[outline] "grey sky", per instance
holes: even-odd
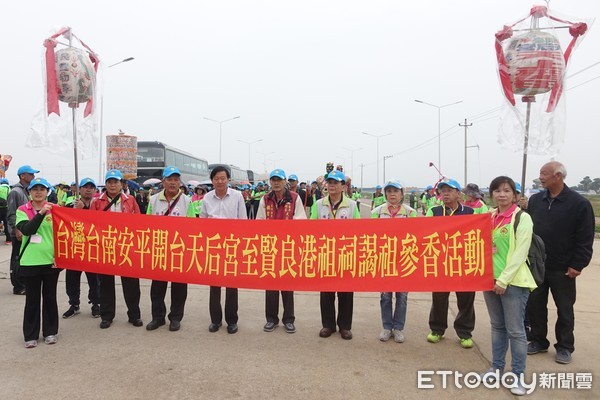
[[[380,181],[383,181],[382,156],[395,155],[386,161],[386,178],[398,178],[406,185],[424,186],[436,181],[438,175],[427,163],[437,161],[437,109],[413,102],[417,99],[439,105],[463,101],[441,110],[442,149],[442,172],[464,184],[464,131],[457,125],[466,118],[474,124],[469,131],[469,144],[481,147],[469,149],[469,180],[485,187],[495,175],[507,174],[520,181],[521,155],[497,146],[499,112],[472,118],[502,105],[494,48],[494,33],[504,25],[526,15],[533,3],[520,0],[394,1],[210,1],[106,1],[99,3],[82,2],[65,7],[43,1],[18,1],[1,17],[0,32],[6,43],[0,77],[2,114],[0,152],[15,157],[8,175],[13,183],[18,165],[29,164],[42,170],[40,174],[52,181],[73,179],[71,154],[56,156],[40,150],[27,149],[24,145],[34,113],[41,107],[43,93],[41,71],[44,38],[62,26],[71,26],[76,34],[99,54],[105,66],[131,56],[136,60],[109,69],[104,76],[104,133],[113,134],[120,129],[143,140],[159,140],[217,163],[219,152],[218,125],[202,117],[222,120],[238,116],[242,118],[223,124],[223,161],[248,168],[248,146],[236,140],[264,140],[251,146],[251,169],[262,172],[264,157],[256,152],[272,153],[266,160],[267,171],[276,166],[307,181],[323,173],[328,160],[342,165],[360,186],[360,163],[364,164],[364,186],[376,184],[376,140],[361,133],[394,134],[380,139]],[[592,106],[600,88],[600,78],[566,92],[567,128],[565,143],[557,159],[566,163],[569,184],[576,184],[585,175],[600,176],[596,160],[599,140],[598,106]],[[600,28],[592,27],[573,55],[570,74],[599,61]],[[600,14],[600,3],[596,0],[552,0],[551,9],[573,17],[592,19]],[[548,157],[529,156],[528,186]],[[80,176],[98,177],[98,159],[81,162]],[[600,64],[574,77],[567,88],[600,75]],[[350,152],[342,148],[356,149],[352,168]]]

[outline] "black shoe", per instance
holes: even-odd
[[[26,289],[24,288],[19,290],[15,290],[14,289],[13,294],[18,295],[25,295],[26,293]]]
[[[143,322],[140,318],[136,318],[138,319],[129,320],[129,323],[136,327],[140,327],[143,326]]]
[[[112,321],[104,320],[102,320],[100,324],[100,328],[102,329],[106,329],[110,327],[112,323]]]
[[[214,324],[216,323],[211,323],[208,328],[211,333],[217,332],[222,325],[222,323]]]
[[[171,320],[169,326],[169,331],[177,331],[179,330],[181,326],[180,321],[175,320]]]
[[[63,312],[62,318],[66,318],[64,319],[70,318],[80,313],[80,308],[79,306],[71,305],[69,309],[64,313]]]
[[[100,316],[100,309],[99,305],[94,304],[91,308],[91,313],[93,318],[99,318]]]
[[[227,332],[230,334],[234,334],[238,332],[238,328],[237,324],[231,324],[227,326]]]
[[[278,325],[277,323],[268,321],[264,326],[263,329],[266,332],[273,332]]]
[[[296,331],[296,329],[293,323],[291,322],[289,322],[284,324],[285,330],[288,333],[295,333]]]
[[[146,330],[150,331],[158,328],[161,326],[165,325],[165,320],[156,320],[152,319],[151,322],[146,325]],[[135,327],[135,322],[132,322],[134,325]]]

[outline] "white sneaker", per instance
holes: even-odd
[[[394,337],[394,341],[397,343],[402,343],[405,341],[405,337],[404,336],[403,331],[399,330],[394,330],[393,333]]]
[[[516,383],[518,384],[510,389],[512,390],[510,390],[512,394],[518,396],[522,396],[526,394],[527,392],[523,385],[520,383]]]
[[[26,349],[27,348],[35,348],[37,345],[37,340],[29,340],[31,341],[26,341],[24,345]]]
[[[48,335],[50,336],[46,336],[44,340],[45,344],[49,345],[56,344],[57,342],[57,337],[54,335]]]
[[[383,329],[380,334],[379,337],[380,341],[385,342],[386,342],[391,338],[392,332],[391,330],[387,329]]]

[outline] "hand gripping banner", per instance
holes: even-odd
[[[53,213],[55,260],[58,267],[106,274],[185,283],[255,289],[310,291],[344,291],[367,292],[390,291],[471,291],[490,290],[493,286],[493,275],[490,216],[484,215],[399,219],[318,220],[223,220],[108,213],[55,207]]]

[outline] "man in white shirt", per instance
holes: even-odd
[[[211,171],[210,176],[214,189],[206,194],[201,207],[200,218],[243,219],[247,219],[245,203],[241,193],[228,187],[228,183],[231,177],[230,172],[225,166],[217,166]],[[227,332],[232,335],[238,331],[237,321],[238,321],[238,288],[226,288],[225,311],[225,319],[227,323]],[[211,318],[211,323],[209,327],[209,332],[217,332],[222,325],[223,312],[221,306],[221,287],[211,286],[210,291],[209,309]]]

